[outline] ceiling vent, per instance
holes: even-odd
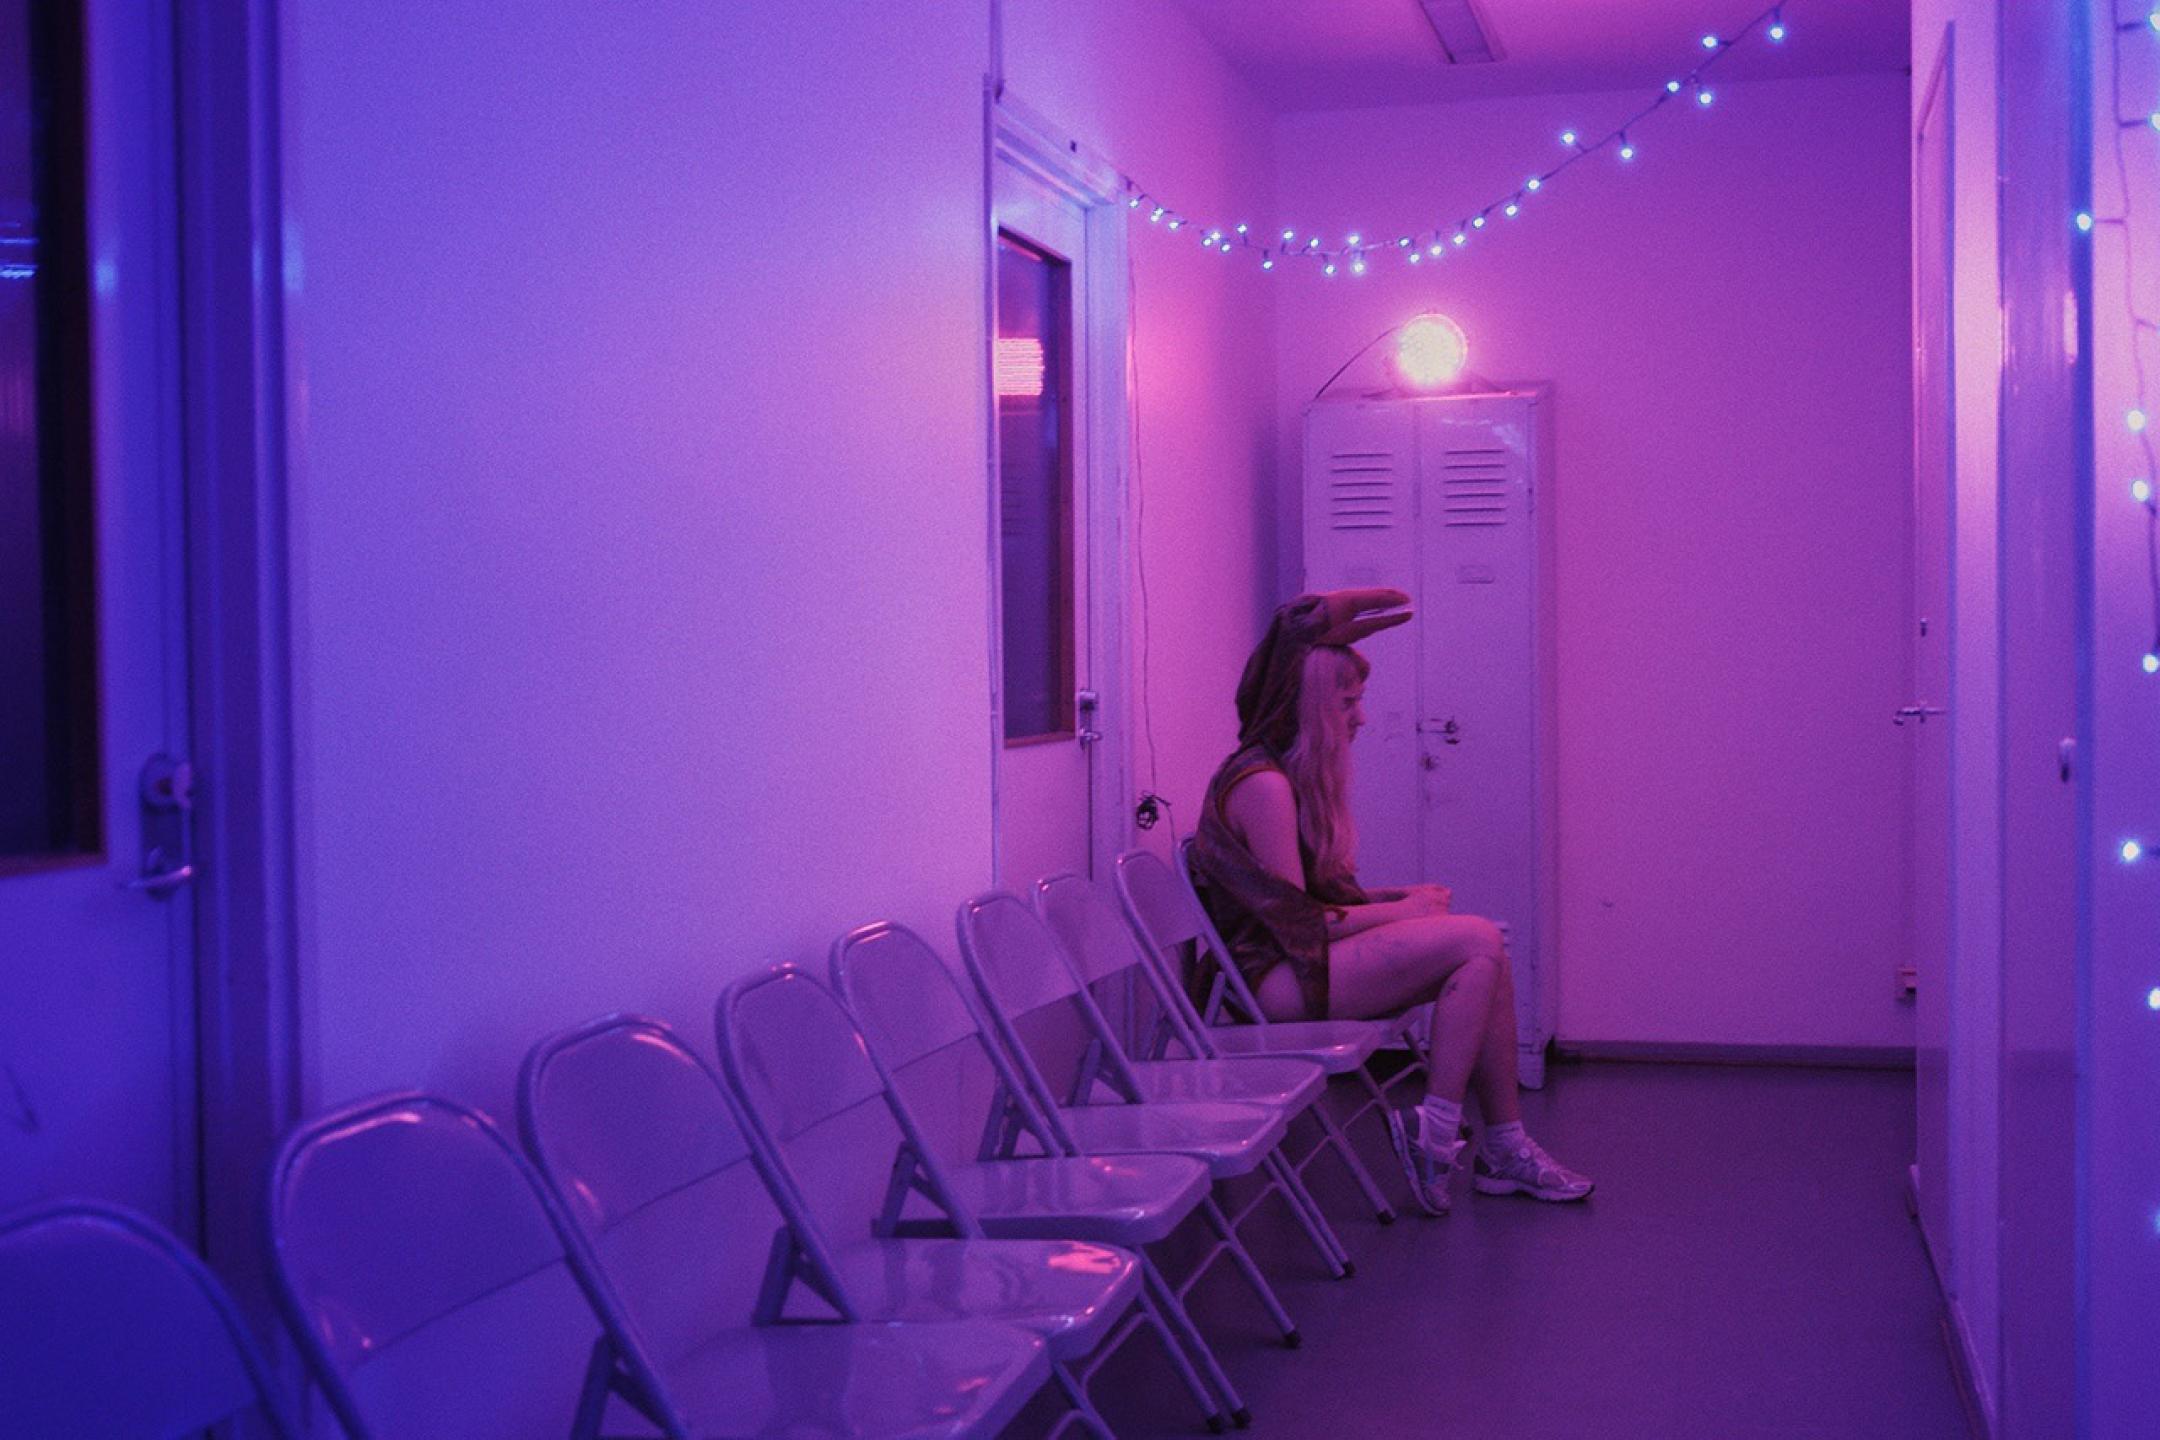
[[[1438,39],[1447,63],[1454,65],[1491,63],[1503,59],[1503,52],[1494,40],[1475,0],[1418,0]]]

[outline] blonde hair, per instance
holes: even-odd
[[[1297,708],[1297,737],[1281,761],[1295,798],[1300,839],[1310,859],[1310,883],[1323,887],[1355,882],[1356,827],[1348,805],[1350,733],[1342,698],[1369,674],[1369,663],[1353,649],[1337,646],[1317,646],[1308,651],[1302,663]]]

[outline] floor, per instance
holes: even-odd
[[[1352,1280],[1328,1280],[1296,1232],[1256,1220],[1256,1248],[1303,1332],[1303,1347],[1286,1351],[1226,1264],[1201,1282],[1192,1306],[1242,1390],[1261,1437],[1429,1437],[1444,1440],[1965,1440],[1967,1431],[1942,1337],[1933,1283],[1903,1195],[1913,1145],[1910,1073],[1606,1063],[1555,1067],[1548,1089],[1526,1097],[1530,1129],[1560,1159],[1598,1179],[1598,1193],[1577,1207],[1471,1194],[1460,1176],[1454,1215],[1379,1226],[1327,1159],[1309,1173],[1359,1266]],[[1115,1356],[1095,1383],[1098,1401],[1122,1440],[1205,1433],[1164,1363],[1138,1341]],[[1403,1191],[1373,1126],[1361,1147],[1395,1195]],[[1040,1433],[1041,1410],[1023,1418],[1014,1434]]]

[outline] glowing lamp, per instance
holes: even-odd
[[[2134,839],[2122,841],[2119,852],[2123,863],[2133,863],[2139,860],[2143,854],[2143,848],[2140,842]]]
[[[2093,229],[2094,219],[2090,212],[2079,211],[2074,219],[2079,231],[2088,233]]]
[[[2160,987],[2155,987],[2147,993],[2146,1002],[2149,1009],[2160,1012]],[[2160,1218],[2156,1218],[2156,1229],[2160,1229]]]
[[[1426,313],[1415,317],[1400,328],[1397,335],[1394,359],[1395,372],[1406,387],[1417,389],[1434,389],[1448,384],[1460,375],[1467,361],[1467,340],[1461,328],[1446,316],[1436,313]]]
[[[1770,26],[1767,33],[1772,42],[1782,42],[1786,39],[1788,32],[1782,20],[1777,20]]]
[[[2133,433],[2139,433],[2145,430],[2148,422],[2148,418],[2145,411],[2139,408],[2132,408],[2126,413],[2125,420],[2128,429]]]
[[[2148,652],[2142,657],[2141,667],[2145,674],[2153,674],[2160,673],[2160,653]]]
[[[1715,34],[1707,34],[1702,37],[1701,43],[1706,50],[1714,50],[1719,47],[1720,41]]]
[[[1029,336],[1009,337],[996,337],[993,358],[996,395],[1001,398],[1036,398],[1044,394],[1045,354],[1041,339]]]
[[[2142,478],[2131,481],[2131,493],[2133,500],[2141,504],[2149,502],[2153,496],[2153,491],[2149,482]]]
[[[1624,161],[1631,161],[1635,156],[1636,152],[1635,148],[1631,143],[1623,142],[1618,151],[1619,157]]]
[[[1707,87],[1697,90],[1696,98],[1700,106],[1707,107],[1714,103],[1714,92]]]

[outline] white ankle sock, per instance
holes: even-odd
[[[1481,1151],[1488,1160],[1492,1160],[1511,1157],[1527,1146],[1528,1139],[1524,1125],[1519,1121],[1501,1125],[1487,1124],[1481,1139]]]
[[[1429,1095],[1420,1102],[1418,1109],[1419,1122],[1418,1145],[1427,1149],[1456,1144],[1459,1139],[1463,1113],[1461,1104]]]

